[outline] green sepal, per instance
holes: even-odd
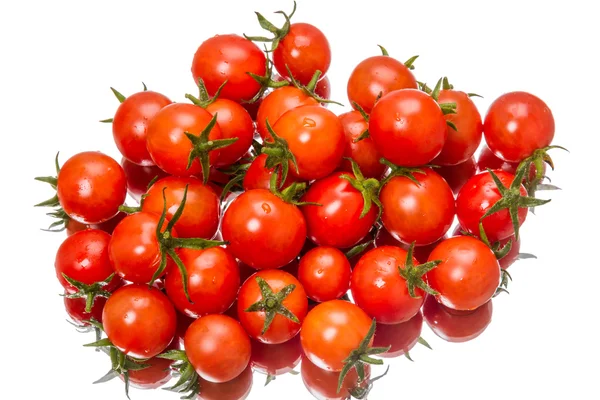
[[[300,325],[300,320],[286,307],[283,305],[283,301],[295,290],[296,286],[294,283],[286,286],[276,293],[275,294],[269,284],[262,278],[258,276],[255,278],[260,290],[262,299],[243,310],[246,312],[264,312],[265,318],[261,334],[264,335],[268,330],[275,317],[279,314],[292,321]]]
[[[426,262],[426,263],[415,266],[413,260],[413,255],[415,244],[414,242],[409,246],[404,268],[398,266],[398,273],[405,279],[409,295],[413,298],[419,298],[422,296],[417,296],[415,292],[415,288],[419,288],[431,295],[438,295],[439,293],[433,289],[424,281],[423,276],[430,271],[437,267],[443,260],[435,260]]]

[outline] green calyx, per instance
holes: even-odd
[[[499,294],[504,293],[510,294],[508,290],[508,285],[511,280],[512,282],[512,277],[508,272],[506,269],[501,269],[501,280],[500,284],[496,290],[495,294],[492,296],[495,297],[499,295]]]
[[[53,211],[46,214],[56,220],[50,224],[48,228],[42,230],[50,232],[61,232],[65,230],[71,219],[62,208],[59,201],[57,193],[56,193],[58,181],[58,176],[60,171],[60,167],[58,159],[59,155],[58,151],[55,157],[55,166],[56,176],[34,177],[35,180],[49,184],[55,192],[54,196],[46,200],[34,205],[34,207],[55,207]]]
[[[414,70],[415,68],[413,64],[419,56],[415,55],[408,59],[404,64],[409,70]],[[382,53],[383,56],[389,56],[389,53],[386,48],[381,45],[377,45],[380,49]]]
[[[267,139],[263,142],[263,146],[261,150],[262,153],[267,155],[267,158],[265,162],[265,167],[269,169],[276,169],[281,171],[281,182],[279,187],[282,187],[287,178],[289,170],[289,163],[291,162],[296,172],[299,173],[297,162],[295,157],[289,148],[287,141],[279,136],[277,134],[273,129],[268,119],[267,118],[266,123],[267,129],[273,141]]]
[[[165,389],[172,392],[178,393],[184,395],[180,398],[189,400],[196,399],[200,392],[200,386],[199,377],[194,368],[189,361],[185,352],[181,350],[171,350],[156,356],[160,358],[174,361],[177,362],[170,367],[179,375],[179,378],[174,385]]]
[[[194,104],[202,108],[206,108],[207,107],[216,101],[219,97],[223,88],[224,88],[228,81],[226,79],[217,90],[214,96],[210,96],[207,90],[204,82],[202,78],[199,78],[197,84],[199,91],[199,95],[200,96],[196,97],[190,94],[187,94],[184,96]]]
[[[432,350],[432,348],[429,344],[423,337],[419,337],[417,342],[430,350]],[[412,362],[414,362],[414,361],[411,356],[409,351],[408,350],[404,352],[404,354],[405,358]]]
[[[450,89],[454,87],[450,84],[449,85],[448,79],[445,77],[439,79],[434,89],[432,89],[424,82],[417,81],[419,89],[420,90],[430,95],[439,105],[442,111],[443,115],[456,114],[456,110],[457,106],[456,103],[439,103],[439,95],[443,84],[445,89],[449,88]],[[453,129],[457,131],[456,125],[451,121],[446,120],[446,124]]]
[[[285,202],[291,204],[298,206],[303,206],[310,205],[321,206],[321,204],[310,202],[304,202],[298,201],[306,191],[307,185],[305,182],[295,182],[286,188],[282,190],[279,189],[277,182],[279,179],[279,171],[275,170],[272,174],[270,178],[270,192]]]
[[[113,93],[114,95],[120,103],[123,103],[126,99],[126,97],[118,91],[112,87],[110,87],[110,89]]]
[[[279,43],[289,32],[292,18],[296,10],[296,2],[294,1],[293,11],[289,15],[283,11],[278,11],[274,13],[284,15],[285,21],[284,25],[280,28],[277,27],[265,18],[261,13],[257,12],[256,13],[258,21],[261,27],[273,35],[272,38],[261,36],[249,36],[244,33],[244,37],[249,40],[258,42],[271,43],[271,48],[269,52],[273,51],[278,47]]]
[[[148,190],[155,184],[159,177],[157,174],[148,184],[146,188],[146,193],[142,194],[138,206],[128,206],[124,204],[124,205],[119,206],[119,211],[127,214],[131,214],[142,211],[144,202],[146,198],[148,195]]]
[[[209,152],[226,147],[237,141],[239,138],[217,139],[209,139],[209,135],[210,133],[217,123],[217,119],[218,113],[215,113],[212,119],[200,134],[198,135],[188,132],[183,132],[193,145],[188,158],[187,170],[189,169],[195,159],[198,159],[201,165],[204,185],[208,183],[210,170]]]
[[[297,324],[300,324],[299,319],[287,308],[283,305],[283,301],[295,290],[296,286],[294,283],[286,286],[275,294],[272,289],[264,279],[260,277],[255,278],[260,290],[262,298],[261,300],[253,304],[244,310],[246,312],[257,312],[261,311],[265,313],[265,320],[261,334],[264,335],[268,330],[274,319],[278,314],[281,315]]]
[[[385,165],[390,169],[390,173],[388,175],[381,183],[381,187],[385,186],[392,178],[397,177],[406,177],[418,186],[421,185],[417,178],[416,178],[414,174],[425,174],[422,168],[414,167],[402,167],[394,164],[384,158],[380,158],[380,163]],[[426,167],[431,167],[429,166],[423,166]]]
[[[389,366],[387,366],[386,371],[382,374],[374,378],[368,380],[365,386],[361,386],[362,382],[363,381],[357,382],[357,386],[349,390],[350,395],[354,398],[360,400],[367,399],[368,395],[371,391],[373,387],[373,383],[387,375],[389,371]]]
[[[358,103],[354,102],[352,102],[353,108],[358,111],[367,123],[369,122],[369,116],[365,111]],[[357,143],[362,140],[367,138],[371,136],[370,135],[368,128],[358,136],[358,137],[353,140],[353,143]]]
[[[554,171],[554,163],[547,151],[554,149],[559,149],[569,152],[566,148],[556,145],[552,145],[544,148],[535,150],[531,156],[523,160],[517,167],[516,174],[523,170],[525,171],[523,183],[530,197],[534,197],[537,190],[560,190],[560,188],[554,185],[542,183],[545,178],[550,179],[544,176],[544,164],[547,164]],[[529,173],[532,164],[535,168],[535,173],[532,178]]]
[[[265,71],[265,76],[260,76],[250,72],[245,72],[261,85],[260,89],[252,99],[242,102],[251,104],[256,102],[260,100],[263,96],[266,91],[270,88],[276,89],[282,87],[289,86],[290,82],[286,80],[276,81],[272,79],[273,73],[272,71],[273,67],[273,63],[270,59],[268,55],[268,50],[265,46],[265,52],[267,52]]]
[[[379,199],[379,195],[381,184],[377,179],[373,178],[366,179],[362,173],[357,163],[350,158],[346,158],[351,164],[354,176],[346,174],[339,176],[343,179],[347,180],[354,188],[360,192],[363,198],[363,209],[360,216],[362,219],[371,210],[373,202],[378,208],[378,213],[377,220],[381,217],[383,207]]]
[[[512,247],[513,243],[512,237],[507,243],[502,246],[499,240],[494,243],[490,243],[486,233],[483,226],[483,222],[480,221],[479,226],[479,235],[478,239],[479,239],[491,249],[495,256],[497,260],[504,258],[510,251]],[[475,235],[467,234],[470,236],[475,237]]]
[[[178,268],[182,278],[183,290],[187,300],[192,304],[188,291],[188,277],[187,270],[185,266],[175,250],[181,248],[201,250],[228,244],[228,242],[203,239],[201,238],[179,238],[173,237],[172,232],[175,225],[183,213],[187,197],[188,185],[186,185],[181,202],[176,211],[164,230],[161,229],[166,219],[167,209],[167,205],[165,192],[166,188],[163,188],[163,210],[157,225],[156,232],[156,236],[159,246],[159,250],[161,259],[159,266],[148,284],[151,288],[156,279],[162,275],[167,265],[167,257],[169,257],[174,261]]]
[[[244,190],[242,183],[245,177],[247,171],[251,164],[254,159],[254,157],[250,158],[243,158],[236,163],[224,169],[219,169],[219,171],[231,177],[230,178],[227,183],[223,186],[221,195],[219,200],[223,201],[227,196],[231,192],[239,192]]]
[[[422,296],[417,296],[415,292],[415,288],[419,288],[431,295],[438,295],[439,293],[430,287],[423,279],[424,275],[439,265],[443,261],[439,260],[431,261],[415,266],[413,260],[413,254],[415,243],[413,242],[409,248],[404,268],[398,266],[398,273],[405,279],[409,295],[413,298],[419,298]]]
[[[552,200],[547,200],[537,199],[533,197],[526,196],[522,196],[520,190],[526,169],[522,168],[518,169],[513,181],[509,187],[505,187],[496,174],[489,168],[487,170],[490,174],[502,198],[499,200],[481,217],[480,222],[489,216],[507,208],[513,225],[515,240],[519,240],[519,223],[518,214],[519,208],[529,208],[544,205]]]
[[[339,102],[333,100],[325,99],[319,96],[315,92],[316,86],[322,74],[320,70],[315,71],[312,77],[310,82],[305,86],[303,85],[295,79],[288,65],[286,63],[286,68],[290,80],[292,85],[299,89],[306,95],[314,99],[320,103],[335,104],[343,107],[343,104]]]
[[[85,312],[90,313],[92,309],[95,299],[98,296],[107,298],[110,297],[111,293],[105,290],[105,287],[111,283],[115,275],[114,273],[101,282],[97,282],[89,285],[75,280],[62,273],[62,277],[72,286],[78,291],[74,293],[65,295],[65,297],[74,299],[75,298],[86,298],[86,303]]]
[[[380,359],[375,359],[370,356],[381,354],[387,352],[392,347],[368,347],[375,333],[376,327],[376,321],[374,318],[367,334],[360,344],[358,348],[351,351],[347,358],[343,361],[344,365],[340,373],[338,382],[337,393],[340,392],[345,378],[352,368],[355,368],[360,382],[365,381],[365,364],[378,365],[383,365],[383,361]]]

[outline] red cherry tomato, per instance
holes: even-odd
[[[267,190],[258,189],[244,192],[231,203],[225,212],[222,222],[222,231],[223,239],[229,242],[228,248],[236,258],[256,269],[278,268],[288,263],[298,256],[303,246],[306,235],[306,223],[302,214],[295,205],[287,203]]]
[[[188,273],[188,292],[193,303],[188,301],[183,290],[182,277],[178,268],[173,268],[169,271],[165,280],[165,286],[168,296],[178,310],[188,316],[196,318],[204,315],[222,313],[228,309],[236,298],[240,284],[239,270],[236,259],[225,249],[220,247],[215,247],[204,250],[180,249],[178,253]]]
[[[174,338],[176,327],[176,312],[166,296],[156,289],[143,285],[132,284],[123,287],[114,292],[105,305],[103,313],[103,319],[104,329],[108,338],[114,346],[127,355],[134,358],[143,359],[151,358],[163,352]]]
[[[397,60],[389,56],[380,55],[367,58],[358,64],[352,72],[348,81],[347,90],[348,97],[351,104],[355,102],[369,114],[370,114],[379,96],[384,96],[393,91],[403,89],[417,89],[417,83],[409,68]]]
[[[460,190],[469,179],[477,173],[477,167],[474,158],[472,157],[464,162],[457,165],[449,166],[443,166],[439,168],[436,168],[436,172],[444,178],[456,196]]]
[[[348,291],[350,283],[350,277],[352,272],[350,264],[344,253],[337,249],[332,247],[316,247],[307,252],[300,260],[298,275],[298,279],[302,284],[309,298],[318,302],[322,302],[337,299],[341,297]]]
[[[147,148],[155,164],[170,175],[183,176],[202,176],[202,169],[197,157],[188,168],[188,160],[193,148],[192,141],[185,135],[185,131],[198,137],[208,125],[213,117],[209,112],[202,108],[193,104],[175,103],[161,109],[150,122],[147,129]],[[211,130],[208,136],[209,140],[217,140],[222,138],[222,131],[217,123]],[[214,165],[218,158],[219,150],[209,152],[209,165]]]
[[[339,116],[340,121],[344,129],[345,135],[345,146],[344,157],[352,159],[357,163],[361,171],[366,178],[381,178],[386,168],[384,164],[380,163],[381,156],[370,136],[355,143],[354,140],[358,138],[364,131],[368,129],[368,123],[359,111],[350,111]],[[345,171],[352,171],[351,161],[344,159],[340,168]]]
[[[429,260],[442,260],[438,266],[426,274],[427,281],[431,287],[439,293],[435,298],[441,303],[448,307],[458,310],[472,310],[479,307],[492,298],[500,282],[500,266],[493,252],[482,242],[475,238],[468,236],[458,236],[443,241],[431,253]]]
[[[166,198],[167,219],[171,219],[182,201],[186,186],[187,186],[187,196],[183,212],[174,226],[179,236],[185,238],[204,238],[208,239],[213,238],[218,228],[220,212],[220,202],[218,197],[212,189],[194,177],[166,177],[154,183],[147,193],[142,205],[142,211],[159,215],[162,213],[164,207],[163,190]]]
[[[302,358],[301,367],[301,374],[304,385],[315,398],[321,400],[346,400],[351,398],[351,391],[357,388],[366,388],[371,374],[371,368],[369,364],[365,365],[365,380],[360,382],[356,369],[351,369],[344,379],[342,385],[340,392],[337,391],[340,373],[325,370],[317,366],[313,363],[306,356]]]
[[[308,306],[307,296],[301,283],[292,275],[282,270],[270,270],[260,271],[248,278],[240,289],[238,296],[238,317],[242,325],[250,337],[264,343],[273,344],[283,343],[293,338],[298,332],[306,315]],[[276,304],[274,297],[264,296],[257,278],[263,279],[270,288],[272,294],[276,295],[289,285],[294,285],[293,289],[280,304]],[[278,311],[282,305],[297,318],[300,323],[295,322]],[[245,311],[251,306],[260,301],[266,302],[261,311]],[[264,331],[265,320],[270,312],[276,313],[274,318],[266,331]]]
[[[217,383],[211,382],[199,377],[199,384],[201,388],[201,392],[198,396],[198,400],[244,400],[249,396],[253,383],[253,378],[252,369],[249,365],[239,376],[229,381],[222,383]]]
[[[229,99],[239,103],[243,100],[249,100],[255,96],[260,89],[260,84],[247,73],[253,73],[259,76],[264,76],[266,72],[266,58],[262,50],[249,40],[234,34],[217,35],[204,41],[197,50],[194,56],[191,69],[195,84],[201,77],[205,84],[209,95],[213,96],[222,84],[227,81],[221,92],[220,98]]]
[[[239,322],[227,316],[215,314],[200,318],[191,324],[185,335],[184,345],[188,359],[202,379],[216,383],[221,383],[229,381],[241,375],[249,364],[251,353],[251,347],[250,340]]]
[[[64,303],[65,309],[70,318],[76,323],[85,326],[89,326],[89,320],[93,318],[102,324],[102,315],[107,299],[103,297],[97,297],[94,301],[91,312],[87,313],[85,310],[86,306],[86,298],[70,298],[66,296],[70,292],[65,291]]]
[[[415,346],[419,339],[422,331],[423,319],[421,312],[419,312],[406,322],[392,325],[388,324],[378,324],[376,330],[374,338],[374,347],[386,347],[390,346],[390,350],[378,356],[385,358],[392,358],[399,357],[406,354]]]
[[[290,25],[289,33],[281,40],[273,53],[273,60],[275,67],[280,75],[286,78],[290,76],[287,67],[295,79],[304,85],[308,84],[317,70],[324,75],[327,73],[331,62],[331,52],[329,43],[326,37],[319,29],[312,25],[307,23],[295,23]]]
[[[519,259],[519,256],[521,244],[521,239],[515,240],[514,235],[499,241],[499,248],[501,249],[508,244],[509,241],[511,241],[511,247],[507,254],[502,258],[498,260],[500,265],[501,269],[506,269]],[[455,229],[452,236],[464,236],[462,232],[462,228],[459,224]]]
[[[419,166],[427,164],[440,154],[446,140],[447,126],[443,113],[440,107],[432,97],[422,91],[410,89],[405,89],[392,92],[381,98],[373,108],[369,121],[369,131],[376,147],[384,158],[397,165],[410,167]]]
[[[489,147],[496,156],[508,162],[517,163],[533,154],[535,150],[549,146],[553,140],[555,128],[554,118],[550,109],[542,100],[531,94],[524,92],[511,92],[501,96],[492,103],[485,118],[484,127],[485,140]]]
[[[170,368],[174,361],[161,358],[155,357],[148,360],[144,360],[142,364],[148,367],[138,370],[132,370],[128,371],[130,385],[141,390],[157,389],[170,381],[172,377]],[[180,347],[178,341],[173,341],[167,348],[167,350],[178,350]]]
[[[142,195],[145,194],[151,181],[155,179],[161,179],[169,175],[156,166],[142,166],[135,164],[124,158],[121,161],[121,165],[125,173],[127,181],[127,188],[129,195],[135,199],[139,203]]]
[[[217,115],[217,121],[222,133],[222,139],[237,138],[238,140],[231,144],[219,150],[219,155],[214,166],[221,167],[228,166],[240,160],[247,152],[251,146],[254,135],[254,124],[252,119],[248,112],[239,104],[231,100],[225,99],[217,99],[205,108],[212,116]]]
[[[447,134],[445,143],[441,152],[433,162],[439,165],[456,165],[464,162],[471,158],[477,149],[481,141],[483,127],[481,117],[475,105],[469,96],[465,93],[461,91],[451,90],[441,90],[438,99],[439,103],[452,103],[456,104],[456,113],[445,115],[446,121],[451,121],[457,129],[447,126]]]
[[[72,219],[85,224],[97,224],[109,220],[119,212],[118,207],[123,204],[127,193],[126,178],[122,167],[114,160],[108,156],[99,152],[83,152],[75,155],[65,162],[58,175],[57,194],[61,207]]]
[[[379,323],[384,324],[396,324],[407,321],[416,315],[423,303],[424,291],[418,287],[414,287],[416,297],[410,296],[406,279],[400,275],[399,268],[405,269],[408,252],[398,247],[388,246],[383,246],[372,250],[363,255],[352,272],[351,286],[352,296],[356,304]],[[415,266],[420,263],[413,257],[413,262]]]
[[[320,106],[304,106],[294,108],[282,115],[273,127],[276,134],[287,141],[290,150],[296,158],[298,169],[298,174],[290,160],[290,172],[303,180],[312,180],[322,178],[333,172],[341,162],[345,145],[343,127],[335,114]]]
[[[283,375],[292,371],[299,364],[302,357],[302,350],[298,335],[288,341],[280,344],[265,344],[255,340],[251,341],[252,348],[251,365],[254,370],[272,377]]]
[[[502,197],[490,173],[484,172],[476,175],[467,181],[459,193],[456,200],[456,210],[459,223],[468,232],[475,235],[479,235],[479,223],[484,214]],[[509,211],[508,209],[503,209],[483,219],[483,227],[488,238],[491,243],[504,239],[515,234]],[[500,170],[494,171],[504,186],[509,187],[512,183],[515,177],[513,175]],[[518,208],[518,214],[519,226],[527,219],[528,208]],[[523,185],[520,186],[520,192],[522,196],[526,196],[527,192]]]
[[[364,217],[360,217],[363,211],[364,203],[363,195],[352,186],[350,182],[341,176],[346,175],[354,178],[353,173],[342,173],[338,172],[313,183],[302,198],[302,202],[313,202],[321,205],[306,205],[301,208],[307,223],[308,231],[308,237],[315,243],[322,246],[328,246],[340,248],[349,248],[361,241],[368,233],[377,218],[378,212],[377,206],[373,204],[371,208]]]
[[[126,98],[120,105],[117,110],[112,122],[113,136],[117,147],[123,156],[131,162],[139,165],[150,166],[154,164],[146,147],[146,136],[148,123],[160,109],[172,103],[171,100],[159,93],[151,91],[143,91],[132,95]]]
[[[260,154],[254,159],[246,172],[243,182],[243,186],[246,191],[253,189],[263,189],[270,190],[270,183],[271,175],[274,173],[275,169],[266,168],[267,154]],[[288,187],[295,182],[299,180],[291,174],[288,174],[282,189]],[[279,175],[277,182],[279,186],[281,183],[281,175]]]
[[[451,226],[455,213],[454,197],[452,191],[444,179],[430,168],[422,168],[423,173],[413,173],[414,177],[419,183],[418,185],[407,177],[401,176],[394,177],[385,184],[380,193],[380,199],[383,206],[382,221],[388,232],[397,239],[405,243],[415,242],[416,245],[425,245],[430,244],[442,238]]]
[[[338,372],[342,370],[345,360],[353,350],[357,349],[366,336],[372,323],[368,315],[359,307],[349,302],[341,300],[333,300],[321,303],[312,309],[305,318],[300,335],[302,347],[307,358],[318,367],[328,371]]]
[[[424,304],[423,313],[426,322],[436,335],[449,342],[465,342],[476,338],[489,326],[492,316],[492,301],[489,301],[477,309],[470,311],[459,311],[448,308],[436,301],[434,297],[428,296]]]

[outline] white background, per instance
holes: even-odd
[[[511,295],[495,299],[493,323],[480,338],[465,344],[446,344],[425,327],[423,334],[435,349],[416,348],[413,352],[414,364],[403,358],[391,362],[390,377],[379,382],[369,399],[414,398],[474,399],[527,398],[598,398],[598,283],[599,273],[597,229],[600,222],[598,217],[597,148],[599,144],[598,23],[591,1],[361,1],[336,2],[300,0],[295,21],[307,21],[321,28],[329,39],[334,53],[330,73],[333,98],[347,103],[345,82],[355,64],[378,51],[376,44],[381,44],[402,61],[418,53],[415,75],[433,85],[439,76],[447,75],[457,88],[486,96],[475,101],[483,114],[492,100],[506,91],[527,90],[544,99],[554,112],[557,131],[554,143],[568,147],[572,153],[553,153],[558,169],[550,176],[564,191],[550,193],[554,201],[531,214],[524,227],[522,251],[535,253],[539,259],[522,261],[512,267]],[[141,90],[141,81],[177,101],[185,101],[184,94],[195,90],[190,71],[192,57],[199,43],[217,33],[261,33],[252,11],[269,12],[292,7],[290,1],[95,1],[3,1],[0,7],[0,143],[3,184],[0,190],[4,222],[2,242],[1,336],[4,380],[0,389],[0,398],[33,397],[80,399],[85,392],[88,399],[125,398],[119,380],[93,387],[90,383],[109,370],[108,359],[80,345],[94,338],[78,334],[67,324],[52,261],[63,236],[39,231],[49,223],[43,212],[31,205],[50,196],[50,190],[32,177],[52,173],[54,152],[61,149],[62,161],[82,150],[100,150],[118,158],[109,126],[96,121],[111,117],[118,104],[108,88],[112,85],[126,95]],[[260,376],[249,399],[310,398],[299,377],[285,376],[263,389]],[[152,393],[132,392],[133,399],[177,399],[176,395],[159,391]],[[331,107],[338,114],[350,108]]]

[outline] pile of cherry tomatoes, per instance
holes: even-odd
[[[186,95],[190,103],[175,103],[162,94],[145,89],[127,97],[112,89],[120,104],[110,122],[116,145],[123,156],[121,164],[101,152],[81,152],[61,165],[56,157],[56,176],[35,178],[56,188],[56,196],[38,205],[52,207],[52,231],[66,231],[68,236],[56,253],[56,275],[63,287],[66,310],[79,327],[97,331],[97,341],[90,344],[110,356],[110,371],[100,382],[119,376],[128,385],[155,389],[176,378],[170,389],[192,399],[245,399],[252,384],[252,370],[267,374],[269,383],[276,375],[291,372],[302,359],[301,375],[309,391],[318,399],[366,398],[373,383],[370,364],[383,364],[382,358],[406,355],[417,342],[429,346],[420,336],[424,318],[438,336],[451,341],[471,340],[483,331],[491,319],[491,298],[505,290],[511,276],[505,271],[519,256],[519,229],[531,209],[549,202],[535,197],[537,190],[556,188],[545,181],[545,164],[554,167],[548,154],[554,134],[553,114],[542,100],[526,92],[509,92],[494,100],[483,121],[469,93],[454,89],[446,77],[431,86],[417,80],[413,72],[416,56],[402,63],[381,48],[381,53],[359,62],[348,80],[348,98],[353,110],[337,116],[329,108],[331,48],[323,32],[308,23],[291,23],[292,14],[281,12],[286,22],[279,28],[257,13],[265,37],[217,35],[200,44],[190,67],[200,95]],[[128,192],[138,205],[124,205]],[[450,233],[456,215],[459,225]]]

